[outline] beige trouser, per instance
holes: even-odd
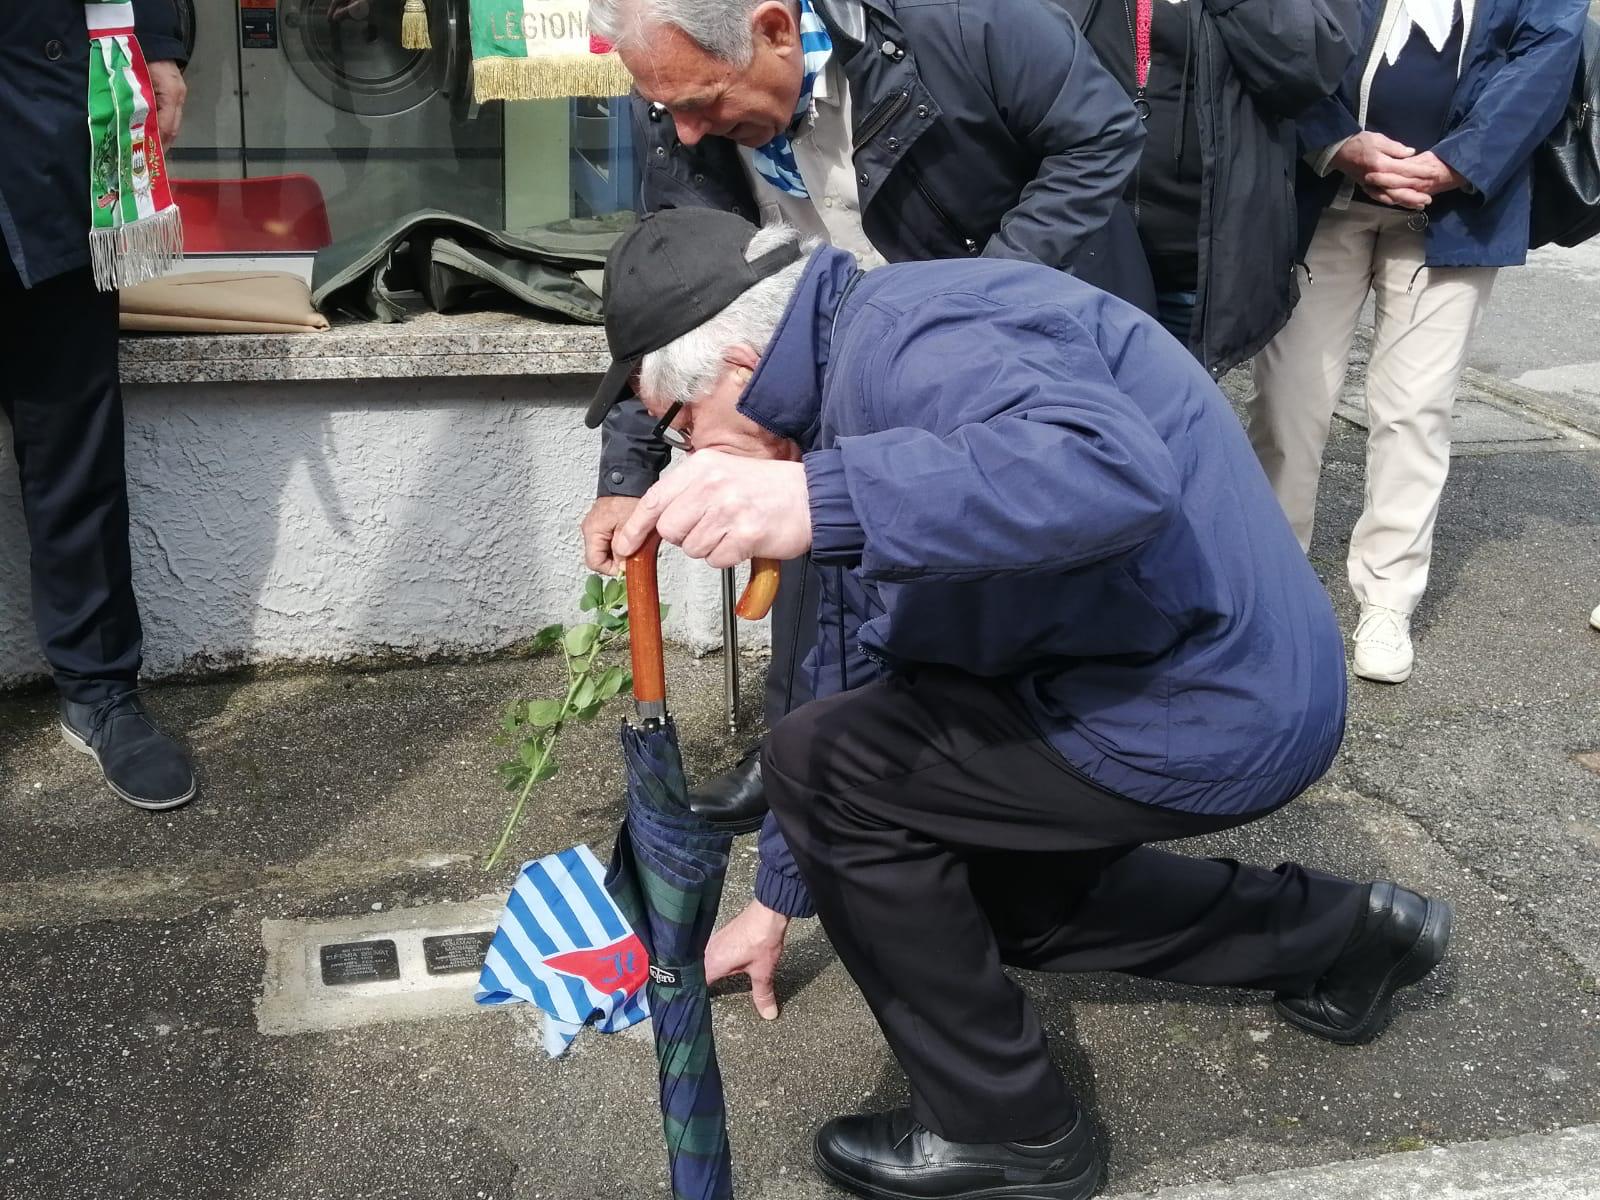
[[[1357,320],[1369,290],[1375,295],[1375,329],[1365,390],[1369,427],[1364,508],[1350,539],[1347,574],[1359,601],[1412,613],[1426,586],[1436,516],[1449,465],[1451,412],[1470,336],[1487,304],[1495,268],[1425,268],[1423,234],[1408,227],[1408,213],[1355,202],[1347,211],[1325,211],[1305,258],[1309,278],[1291,320],[1254,362],[1254,391],[1249,400],[1249,435],[1259,459],[1304,549],[1310,544],[1323,453],[1335,404],[1343,387]]]

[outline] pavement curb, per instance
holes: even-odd
[[[1600,1200],[1600,1125],[1585,1125],[1553,1133],[1465,1143],[1433,1149],[1247,1177],[1228,1182],[1182,1186],[1115,1196],[1106,1200],[1268,1200],[1291,1196],[1311,1196],[1321,1200]]]

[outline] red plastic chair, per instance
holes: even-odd
[[[239,179],[172,179],[173,194],[182,214],[185,250],[192,253],[313,252],[331,244],[332,236],[324,197],[316,181],[305,174]]]

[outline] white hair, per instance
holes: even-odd
[[[803,257],[752,286],[713,318],[642,359],[639,389],[662,404],[693,403],[712,387],[722,372],[725,353],[735,346],[748,346],[758,354],[764,353],[795,292],[812,251],[821,243],[817,238],[802,242],[798,230],[781,222],[761,228],[750,241],[743,255],[750,262],[777,248],[799,243]]]
[[[751,18],[763,0],[589,0],[589,29],[620,49],[632,50],[647,45],[651,32],[665,25],[677,28],[707,52],[739,69],[749,66],[754,50]],[[788,0],[792,10],[798,13],[798,0]]]

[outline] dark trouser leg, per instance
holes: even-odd
[[[815,645],[817,634],[817,615],[820,584],[808,557],[785,561],[781,566],[780,584],[771,617],[772,657],[767,677],[764,698],[765,719],[770,729],[789,712],[811,699],[809,680],[802,668],[805,657]]]
[[[774,728],[763,765],[769,797],[836,950],[865,996],[909,1080],[917,1119],[952,1141],[994,1142],[1038,1136],[1065,1117],[1070,1094],[1050,1063],[1040,1022],[1022,993],[1001,970],[1002,948],[989,907],[1005,935],[1006,956],[1060,969],[1120,969],[1201,982],[1269,986],[1316,977],[1337,954],[1354,923],[1364,890],[1357,885],[1288,868],[1282,873],[1134,848],[1142,842],[1209,832],[1253,817],[1205,818],[1138,804],[1100,790],[1073,773],[1037,735],[1007,686],[947,671],[923,671],[916,680],[890,679],[801,708]],[[1005,882],[1008,864],[1019,875],[1015,891]]]
[[[1287,862],[1272,871],[1223,859],[1201,859],[1147,847],[1115,852],[1082,891],[1074,894],[1059,886],[1062,878],[1086,879],[1077,854],[987,854],[970,861],[973,891],[989,915],[1007,965],[1049,972],[1113,971],[1190,984],[1257,988],[1303,995],[1327,972],[1349,935],[1365,897],[1365,887]]]
[[[96,291],[87,269],[69,273],[24,291],[7,265],[0,267],[0,357],[7,365],[0,383],[0,407],[11,423],[31,552],[32,599],[40,645],[63,695],[78,703],[92,703],[135,685],[141,662],[141,627],[131,580],[121,395],[118,380],[117,297]]]

